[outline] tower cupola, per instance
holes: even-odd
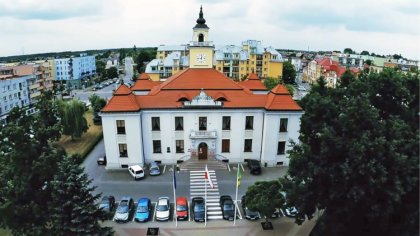
[[[206,29],[210,28],[205,24],[206,22],[206,21],[203,16],[202,6],[200,6],[199,18],[196,21],[197,24],[196,24],[194,28],[208,28]]]

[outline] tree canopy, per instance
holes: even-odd
[[[60,100],[58,102],[59,112],[63,129],[63,134],[71,136],[72,140],[75,138],[80,138],[84,132],[86,132],[88,128],[87,122],[84,116],[85,110],[85,105],[81,102],[77,100],[71,100],[67,102]]]
[[[118,78],[118,69],[115,67],[114,66],[110,67],[110,68],[106,70],[107,76],[109,79]]]
[[[362,55],[369,55],[369,52],[365,50],[360,53]]]
[[[271,181],[258,181],[254,183],[254,185],[248,187],[246,194],[245,200],[244,204],[252,211],[258,211],[266,216],[266,222],[268,219],[274,212],[275,208],[279,208],[283,206],[285,202],[284,196],[281,193],[282,187],[279,180],[273,180]]]
[[[282,82],[281,78],[278,78],[268,77],[264,79],[264,86],[269,90],[273,89],[276,86],[281,83],[282,83]]]
[[[291,84],[295,83],[296,73],[296,71],[293,65],[290,61],[285,61],[283,64],[283,73],[282,80],[287,84]]]
[[[89,100],[92,106],[93,112],[96,113],[100,112],[101,109],[106,105],[106,101],[105,99],[100,97],[96,94],[92,94],[89,98]]]
[[[52,196],[52,201],[49,207],[51,213],[50,224],[53,235],[113,235],[111,228],[107,227],[101,227],[97,219],[106,219],[106,213],[96,205],[96,201],[100,198],[100,194],[92,195],[96,187],[90,187],[92,181],[88,179],[88,176],[79,165],[76,160],[81,158],[67,157],[62,159],[58,166],[57,172],[54,176],[51,182]]]
[[[336,88],[327,88],[322,78],[300,102],[305,112],[301,119],[300,144],[292,144],[290,155],[288,195],[290,201],[299,208],[299,219],[305,216],[312,217],[316,210],[325,210],[320,222],[318,230],[319,235],[418,235],[419,211],[419,145],[419,78],[390,70],[385,70],[380,73],[371,73],[347,80]]]
[[[354,54],[355,52],[350,48],[345,48],[343,51],[344,54]]]
[[[30,116],[25,111],[18,107],[13,108],[9,114],[10,121],[4,126],[0,126],[0,180],[2,184],[0,184],[0,227],[10,229],[13,235],[78,235],[66,233],[69,231],[58,231],[52,232],[52,227],[57,218],[64,218],[68,216],[52,210],[51,205],[62,207],[61,203],[62,199],[57,199],[58,194],[73,194],[74,198],[81,197],[88,203],[92,198],[89,194],[92,188],[87,188],[79,192],[66,192],[67,182],[62,183],[62,181],[74,180],[75,175],[68,176],[73,171],[56,171],[61,168],[70,168],[77,171],[76,165],[61,161],[67,159],[67,155],[64,149],[54,144],[60,136],[61,128],[58,107],[51,99],[52,94],[46,93],[41,95],[36,105],[38,112]],[[76,206],[72,211],[82,211],[81,217],[90,217],[92,223],[102,219],[91,208],[96,206],[94,204],[89,208],[84,206],[82,210]],[[95,225],[96,232],[91,231],[91,235],[107,235],[102,233],[104,229],[98,229]],[[81,187],[84,181],[80,181]]]
[[[141,50],[139,54],[137,56],[135,60],[136,64],[136,68],[139,73],[141,73],[145,71],[145,63],[150,61],[151,59],[151,57],[147,50]]]

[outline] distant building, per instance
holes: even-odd
[[[271,47],[263,47],[260,41],[254,40],[243,41],[241,46],[229,45],[218,48],[214,52],[213,62],[215,69],[221,72],[226,76],[235,80],[242,80],[246,78],[249,73],[256,73],[260,78],[272,77],[276,78],[282,76],[283,66],[283,59],[280,53]],[[156,58],[147,64],[145,72],[149,74],[153,81],[162,81],[182,70],[189,67],[191,59],[189,54],[191,45],[193,48],[194,45],[190,44],[186,45],[173,46],[169,45],[162,45],[158,47]]]
[[[8,115],[11,109],[15,107],[27,107],[30,105],[31,101],[29,94],[29,88],[28,81],[32,81],[35,80],[35,75],[28,75],[18,76],[13,74],[13,68],[0,68],[0,124],[5,124],[7,120]],[[33,109],[28,111],[28,113],[32,113]]]
[[[336,87],[342,74],[346,71],[346,67],[342,66],[337,62],[328,57],[324,57],[326,58],[313,60],[309,62],[307,67],[303,71],[303,80],[311,84],[315,84],[319,78],[319,77],[323,76],[326,82],[326,87]],[[355,68],[350,68],[353,73],[357,74],[361,69]]]
[[[96,74],[96,69],[95,56],[88,56],[85,54],[81,54],[80,57],[63,58],[59,59],[54,59],[54,80],[62,83],[69,87],[76,88],[81,88],[82,86],[83,79],[88,78]]]

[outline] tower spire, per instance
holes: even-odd
[[[199,18],[196,21],[197,24],[196,24],[195,28],[207,28],[209,27],[205,24],[206,22],[206,21],[203,16],[202,6],[200,6]]]

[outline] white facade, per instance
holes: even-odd
[[[138,164],[142,166],[153,161],[159,161],[166,164],[173,164],[180,160],[185,161],[196,156],[198,151],[199,143],[206,143],[208,147],[208,158],[227,159],[232,163],[242,162],[246,159],[257,159],[265,166],[288,165],[289,161],[284,153],[278,155],[278,142],[285,142],[285,148],[287,152],[291,140],[298,141],[301,111],[293,112],[274,112],[257,109],[253,110],[245,109],[209,109],[171,110],[146,110],[135,113],[123,113],[119,114],[109,113],[102,113],[102,120],[105,146],[108,160],[107,168],[122,168],[131,165]],[[126,133],[122,135],[117,134],[117,120],[124,120]],[[160,123],[160,131],[152,131],[152,117],[159,117]],[[206,131],[199,131],[199,117],[207,117]],[[175,130],[175,117],[183,117],[183,130]],[[223,116],[230,117],[230,130],[222,130]],[[253,116],[253,129],[245,130],[246,116]],[[230,139],[229,152],[222,152],[222,139]],[[120,157],[119,144],[127,144],[127,157]],[[176,153],[176,140],[184,140],[184,151]],[[287,119],[287,132],[280,132],[280,118]],[[161,153],[154,153],[153,140],[161,142]],[[245,139],[252,139],[252,147],[250,151],[244,151]]]

